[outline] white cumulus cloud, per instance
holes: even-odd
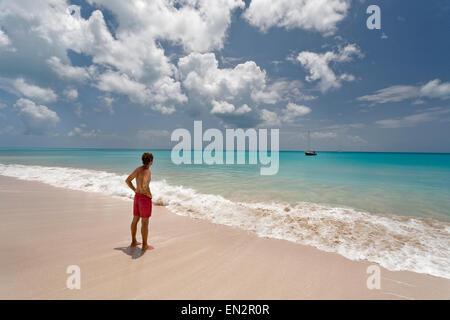
[[[304,116],[310,113],[311,109],[308,107],[303,105],[299,105],[292,103],[288,103],[288,104],[285,109],[282,110],[282,120],[285,122],[292,122],[298,117]]]
[[[55,73],[62,78],[79,81],[79,82],[83,82],[87,80],[91,77],[90,72],[94,72],[94,68],[89,69],[81,67],[75,67],[67,64],[63,64],[58,57],[53,56],[46,60],[48,64]]]
[[[236,109],[236,107],[232,104],[225,101],[214,101],[216,100],[212,101],[213,108],[211,109],[211,113],[216,114],[243,114],[247,113],[251,111],[251,108],[246,104],[245,104],[240,107]]]
[[[181,103],[187,101],[187,97],[181,93],[180,84],[169,77],[163,77],[159,79],[150,87],[129,77],[126,73],[122,73],[110,71],[101,74],[98,78],[97,88],[105,92],[120,93],[127,95],[130,99],[133,102],[145,105],[151,105],[152,108],[159,111],[164,114],[169,114],[175,111],[174,107],[170,103]],[[163,105],[169,102],[168,106]]]
[[[52,89],[48,88],[42,88],[38,86],[28,83],[22,78],[17,78],[13,84],[15,89],[25,96],[42,102],[53,102],[57,100],[57,96]]]
[[[266,80],[266,73],[257,66],[255,62],[251,61],[236,65],[234,68],[227,68],[219,69],[214,53],[208,53],[204,54],[196,53],[193,53],[180,59],[178,65],[182,80],[183,86],[192,92],[202,97],[217,98],[235,97],[246,93],[249,94],[254,90],[264,88]]]
[[[76,100],[78,97],[78,91],[77,89],[69,88],[64,90],[63,93],[66,98],[66,99],[71,100]]]
[[[262,122],[260,126],[265,126],[269,127],[280,126],[284,123],[293,123],[295,120],[308,114],[312,111],[309,107],[302,105],[298,105],[294,103],[288,103],[285,108],[281,109],[279,112],[271,111],[267,109],[261,109],[260,114],[260,118]]]
[[[266,71],[262,69],[253,61],[248,61],[236,65],[232,68],[220,68],[214,53],[192,53],[187,56],[180,59],[178,65],[182,84],[188,95],[194,100],[204,104],[208,107],[212,106],[211,113],[216,115],[235,114],[246,114],[250,116],[251,111],[257,112],[257,110],[261,104],[276,104],[284,101],[301,99],[306,100],[315,98],[304,95],[300,90],[301,84],[297,81],[293,81],[279,80],[270,82],[267,76]],[[236,119],[227,117],[227,119]]]
[[[50,128],[55,126],[60,120],[60,119],[56,112],[43,105],[37,105],[32,101],[27,99],[21,98],[14,104],[14,108],[21,118],[26,126],[26,134],[41,134],[47,132]]]
[[[339,63],[352,61],[354,57],[361,57],[362,53],[356,44],[350,44],[344,47],[340,47],[337,51],[330,51],[323,53],[317,53],[306,51],[300,52],[296,58],[309,73],[309,74],[305,79],[310,82],[318,81],[319,89],[323,92],[341,87],[342,81],[355,81],[355,76],[345,73],[337,76],[330,66],[331,62]]]
[[[167,0],[154,0],[150,1],[134,0],[125,1],[119,0],[88,0],[89,3],[101,5],[109,9],[118,17],[119,23],[117,34],[119,38],[127,36],[131,33],[138,36],[141,40],[146,39],[165,39],[182,45],[188,51],[206,52],[215,49],[222,49],[228,28],[231,22],[231,15],[236,9],[245,7],[245,3],[241,0],[183,0],[179,1]]]
[[[245,11],[244,16],[250,24],[257,27],[264,32],[273,27],[283,27],[287,29],[292,29],[296,28],[317,31],[326,34],[333,34],[337,28],[337,24],[345,18],[350,7],[350,0],[257,0],[252,0],[247,10]]]

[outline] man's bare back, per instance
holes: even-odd
[[[151,173],[150,169],[146,166],[142,166],[137,168],[136,168],[127,179],[126,181],[129,187],[136,193],[143,194],[149,197],[150,198],[152,198],[152,194],[151,194],[149,185],[151,180]],[[135,178],[136,180],[136,189],[132,183],[132,182]]]

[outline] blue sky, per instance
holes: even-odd
[[[178,127],[193,129],[193,120],[204,120],[203,128],[280,128],[280,148],[287,150],[303,150],[306,146],[306,132],[310,129],[314,148],[322,150],[429,152],[450,152],[450,36],[450,2],[443,0],[430,1],[290,0],[219,0],[215,1],[185,0],[126,1],[110,0],[67,1],[63,0],[31,1],[0,0],[0,147],[89,147],[112,148],[171,148],[170,133]],[[366,9],[371,3],[381,7],[381,30],[368,30]]]

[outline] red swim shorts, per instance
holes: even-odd
[[[139,216],[142,218],[148,218],[151,216],[152,210],[152,199],[147,196],[143,194],[137,193],[136,193],[134,198],[133,215],[135,216]]]

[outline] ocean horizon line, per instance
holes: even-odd
[[[52,150],[74,150],[72,151],[81,150],[91,150],[120,151],[170,151],[173,149],[167,148],[110,148],[88,147],[0,147],[0,151],[6,151],[11,150],[18,151],[22,150],[26,151],[33,150],[39,151]],[[450,152],[438,152],[416,151],[366,151],[344,150],[325,150],[315,149],[316,152],[325,153],[378,153],[401,154],[450,154]],[[302,150],[291,150],[283,149],[278,152],[303,152],[307,151],[306,149]],[[258,152],[261,150],[228,150],[224,149],[223,152],[228,151],[251,151]],[[205,151],[203,150],[190,149],[186,151]],[[266,151],[272,151],[270,150],[263,150]]]

